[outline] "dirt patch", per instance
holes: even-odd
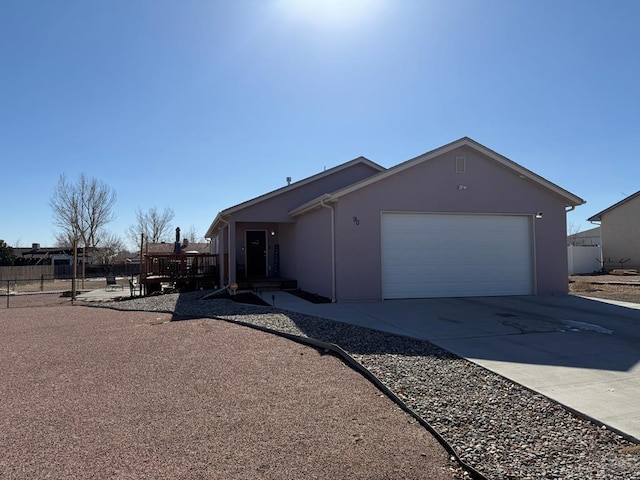
[[[640,277],[632,276],[598,275],[600,276],[572,276],[569,280],[569,294],[581,295],[590,297],[635,303],[640,303]]]
[[[0,479],[64,478],[211,479],[295,478],[408,479],[427,478],[437,480],[459,478],[444,449],[426,431],[361,376],[335,358],[273,335],[212,320],[172,322],[169,314],[76,307],[0,310],[0,390],[3,394],[0,409]]]

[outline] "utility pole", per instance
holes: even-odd
[[[73,257],[72,280],[72,305],[75,300],[76,296],[76,291],[77,269],[77,237],[74,237],[73,246]]]

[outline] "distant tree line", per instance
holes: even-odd
[[[104,182],[95,178],[89,177],[83,173],[74,182],[61,173],[49,202],[53,216],[53,224],[56,228],[55,237],[55,246],[73,251],[74,244],[81,251],[92,251],[95,262],[101,265],[111,265],[118,256],[128,252],[126,244],[120,236],[105,229],[115,218],[113,210],[117,197],[115,190]],[[153,206],[145,211],[136,208],[136,222],[123,233],[133,252],[139,251],[142,234],[146,243],[172,242],[174,227],[172,223],[176,214],[169,206],[161,210]],[[12,247],[6,244],[5,240],[0,240],[0,265],[32,265],[37,263],[40,259],[16,256]],[[193,243],[205,241],[193,225],[184,231],[183,238]]]
[[[7,266],[14,265],[15,259],[16,258],[12,248],[13,247],[8,246],[4,240],[0,240],[0,266]]]

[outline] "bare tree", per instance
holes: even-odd
[[[187,240],[191,243],[202,243],[206,242],[206,241],[203,236],[199,234],[195,226],[191,225],[188,230],[187,230],[183,236],[183,238]]]
[[[54,240],[54,246],[60,248],[72,248],[74,241],[73,232],[64,232],[60,231],[55,233]]]
[[[81,174],[75,183],[70,182],[63,173],[59,178],[50,201],[50,205],[53,211],[53,222],[59,229],[55,239],[59,242],[70,242],[70,245],[82,245],[85,253],[88,247],[96,247],[100,241],[100,233],[105,225],[112,221],[114,217],[112,210],[116,200],[116,192],[104,182]],[[83,280],[85,263],[83,260]]]
[[[580,232],[580,226],[574,222],[569,222],[567,225],[567,232],[568,242],[567,240],[568,245],[579,246],[584,245],[584,238],[580,238],[578,235]]]
[[[121,253],[125,251],[125,245],[119,236],[110,232],[100,232],[100,236],[101,240],[98,246],[99,248],[96,258],[99,264],[106,266],[112,265],[116,257]]]
[[[174,213],[172,209],[167,207],[160,213],[156,207],[152,207],[146,213],[139,209],[136,210],[136,224],[130,226],[127,230],[127,237],[133,245],[138,245],[140,241],[140,234],[144,234],[146,241],[153,243],[158,243],[164,241],[170,241],[171,237],[171,227],[170,223],[174,217]]]

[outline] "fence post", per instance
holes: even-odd
[[[6,292],[7,298],[7,309],[9,308],[9,304],[10,284],[10,280],[7,280],[7,288]]]
[[[41,273],[40,290],[42,293],[44,290],[44,275],[42,274]]]

